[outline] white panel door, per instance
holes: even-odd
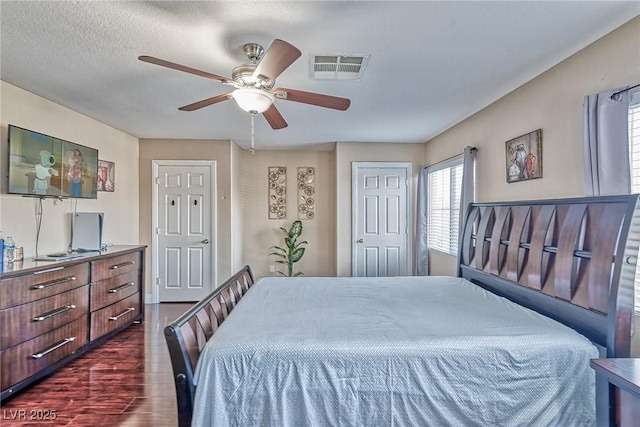
[[[156,280],[160,302],[179,301],[198,301],[212,290],[212,280],[214,276],[214,240],[212,218],[213,201],[212,192],[214,172],[212,164],[207,165],[159,165],[157,181],[158,185],[157,200],[157,226],[156,230],[158,247],[157,276]]]
[[[387,166],[383,163],[373,166],[354,163],[353,208],[354,212],[353,233],[354,240],[353,249],[353,275],[369,277],[406,275],[410,272],[408,227],[409,225],[409,190],[410,165]]]

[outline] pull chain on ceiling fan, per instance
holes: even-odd
[[[230,99],[234,99],[240,108],[251,114],[251,150],[254,151],[254,116],[261,113],[273,130],[285,128],[288,124],[280,113],[275,104],[276,100],[290,101],[343,111],[348,109],[350,105],[350,99],[316,93],[278,87],[274,89],[275,79],[295,61],[301,56],[301,51],[289,43],[279,39],[275,39],[267,51],[257,43],[248,43],[243,46],[243,50],[251,62],[237,66],[232,71],[231,79],[176,63],[149,56],[138,56],[139,60],[149,63],[204,77],[235,88],[232,92],[218,95],[180,107],[180,111],[194,111]]]
[[[251,134],[250,145],[251,155],[255,154],[255,119],[255,113],[251,113]]]

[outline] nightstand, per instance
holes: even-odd
[[[640,417],[640,359],[636,358],[607,358],[603,359],[595,359],[591,360],[590,364],[597,374],[605,378],[619,390],[619,413],[620,427],[630,427],[636,425]]]

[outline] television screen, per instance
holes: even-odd
[[[9,170],[8,190],[10,194],[28,195],[38,197],[56,197],[97,198],[98,150],[18,127],[13,125],[9,125]]]

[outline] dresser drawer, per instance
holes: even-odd
[[[89,285],[81,287],[36,301],[0,311],[0,348],[4,349],[13,346],[47,332],[87,314],[89,302]]]
[[[4,350],[0,354],[0,361],[2,373],[1,380],[1,388],[4,390],[71,354],[86,344],[87,330],[87,315],[78,319],[59,328],[17,346]]]
[[[141,293],[138,292],[116,303],[91,313],[91,330],[90,337],[91,341],[132,322],[134,318],[140,314],[141,306]]]
[[[38,300],[44,298],[85,285],[89,282],[89,267],[88,263],[74,265],[65,267],[55,267],[22,276],[14,277],[0,280],[0,309],[6,308]]]
[[[91,262],[91,280],[94,282],[106,279],[121,274],[139,270],[140,266],[140,252],[136,252],[134,253],[112,257]]]
[[[140,291],[139,280],[139,273],[138,270],[123,274],[107,279],[91,283],[91,311],[95,311],[101,308],[119,301]]]

